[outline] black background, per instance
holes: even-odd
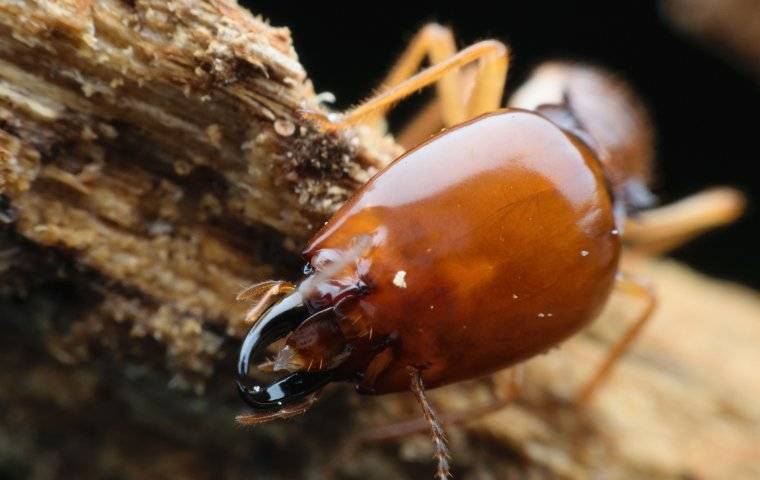
[[[255,12],[264,15],[274,25],[288,25],[292,30],[296,49],[317,90],[335,93],[338,108],[346,108],[369,94],[417,30],[427,21],[437,21],[454,28],[460,47],[491,36],[510,44],[513,54],[507,93],[513,92],[533,67],[544,59],[559,58],[586,60],[605,66],[627,78],[651,109],[658,135],[655,192],[664,203],[709,186],[724,184],[737,186],[750,196],[749,213],[737,224],[705,235],[678,250],[672,255],[705,272],[760,287],[760,217],[752,195],[760,191],[760,124],[757,80],[725,52],[707,47],[673,29],[654,1],[580,2],[531,1],[513,2],[408,2],[404,5],[385,2],[289,2],[271,1],[244,2]],[[401,108],[401,115],[415,107]]]

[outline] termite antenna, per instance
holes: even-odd
[[[411,378],[411,389],[416,399],[422,410],[424,416],[430,426],[431,434],[434,447],[434,457],[437,461],[437,465],[436,480],[446,480],[451,477],[449,461],[450,457],[445,432],[436,412],[428,400],[420,370],[410,367],[409,370]]]

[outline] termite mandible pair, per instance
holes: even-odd
[[[652,134],[646,112],[623,82],[598,68],[572,63],[549,63],[539,67],[511,99],[510,108],[500,108],[509,62],[509,48],[495,40],[483,41],[457,52],[451,30],[431,23],[420,31],[384,82],[380,93],[341,116],[307,112],[303,116],[327,131],[339,131],[363,122],[378,124],[392,104],[426,86],[437,83],[437,100],[398,137],[404,145],[419,144],[385,167],[347,201],[304,247],[305,277],[298,285],[280,281],[263,282],[247,289],[239,298],[257,300],[247,319],[254,324],[240,349],[238,391],[254,412],[237,418],[243,425],[290,416],[308,410],[324,386],[335,381],[352,382],[360,393],[379,394],[412,390],[430,424],[438,460],[437,479],[449,476],[448,455],[441,425],[425,394],[426,389],[482,376],[526,360],[553,347],[592,322],[616,287],[642,298],[645,307],[578,395],[578,402],[587,402],[650,317],[656,302],[651,289],[619,271],[621,237],[629,228],[633,235],[625,239],[654,248],[671,248],[704,230],[733,220],[742,211],[742,195],[726,187],[692,196],[674,206],[644,211],[638,221],[630,217],[651,206]],[[269,368],[285,374],[270,384],[260,384],[249,378],[250,361],[283,336],[286,341]],[[426,56],[432,66],[417,72]],[[440,125],[448,128],[426,140]]]

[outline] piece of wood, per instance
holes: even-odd
[[[297,108],[319,108],[313,89],[294,53],[287,28],[274,28],[228,1],[75,1],[3,2],[0,8],[0,186],[13,220],[14,248],[43,249],[75,262],[101,296],[71,328],[78,327],[75,341],[65,332],[56,337],[58,357],[75,362],[91,343],[98,344],[100,323],[117,322],[130,325],[129,338],[151,336],[164,346],[175,369],[189,377],[208,376],[225,334],[241,332],[245,303],[235,302],[235,294],[250,283],[275,275],[293,275],[297,249],[307,235],[377,168],[397,153],[397,146],[379,136],[353,129],[338,135],[323,135],[297,119]]]
[[[234,299],[250,283],[270,278],[293,278],[300,267],[298,250],[307,236],[358,186],[400,151],[383,133],[360,127],[332,134],[319,133],[297,119],[297,108],[320,108],[316,94],[293,49],[288,29],[273,27],[228,0],[26,0],[0,3],[0,476],[11,478],[315,478],[356,430],[417,415],[411,395],[361,398],[346,387],[332,386],[310,412],[292,420],[241,430],[232,419],[242,409],[232,389],[233,365],[248,305]],[[617,478],[752,478],[757,476],[760,417],[755,400],[760,390],[753,371],[760,362],[760,302],[755,292],[705,278],[672,262],[642,259],[634,266],[653,280],[663,305],[653,323],[588,410],[580,414],[563,403],[598,361],[633,306],[616,300],[591,332],[528,364],[522,401],[451,433],[456,478],[504,478],[517,472],[528,478],[586,478],[595,474]],[[424,434],[402,440],[399,448],[366,445],[336,467],[350,478],[428,478],[433,474],[428,440]],[[486,382],[472,382],[431,392],[441,409],[473,408],[491,398]]]

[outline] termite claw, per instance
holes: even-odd
[[[284,377],[264,386],[258,384],[244,385],[241,381],[237,382],[238,391],[243,401],[256,411],[268,411],[281,410],[284,406],[301,401],[307,397],[317,392],[332,380],[332,374],[328,372],[317,372],[311,373],[297,372]]]
[[[296,328],[309,316],[301,295],[298,291],[294,291],[269,308],[249,331],[241,347],[238,364],[238,374],[241,379],[248,375],[251,359],[270,344]]]
[[[260,411],[280,410],[285,405],[301,401],[307,396],[316,392],[332,380],[332,374],[328,372],[304,373],[299,372],[291,374],[265,385],[249,381],[248,376],[251,360],[273,342],[294,330],[310,316],[299,291],[294,291],[268,309],[250,331],[243,342],[238,361],[238,391],[242,399],[255,410]]]

